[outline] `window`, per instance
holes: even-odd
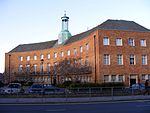
[[[131,65],[135,65],[135,55],[130,55],[130,63]]]
[[[86,67],[88,64],[88,57],[86,57],[85,62]]]
[[[23,61],[23,57],[21,55],[19,58],[19,61]]]
[[[135,44],[134,39],[130,38],[129,38],[128,42],[129,46],[135,46]]]
[[[18,68],[19,73],[22,73],[23,71],[23,65],[19,65],[19,70]]]
[[[142,55],[142,65],[147,65],[147,56],[146,55]]]
[[[47,59],[50,59],[50,54],[47,54]]]
[[[43,74],[44,68],[44,64],[40,64],[40,73]]]
[[[29,73],[30,71],[30,65],[28,63],[26,66],[26,72]]]
[[[44,59],[44,55],[42,54],[40,57],[40,59]]]
[[[123,56],[120,54],[118,54],[117,57],[117,61],[118,65],[123,65]]]
[[[123,75],[119,75],[118,77],[118,81],[121,82],[123,82]]]
[[[121,38],[117,38],[116,41],[116,45],[118,46],[122,46],[122,39]]]
[[[116,75],[112,75],[111,77],[111,81],[114,82],[116,81]]]
[[[104,82],[109,82],[109,75],[104,75]]]
[[[142,80],[145,80],[146,76],[145,74],[142,74]]]
[[[33,58],[35,60],[37,60],[37,56],[35,54]]]
[[[70,56],[70,50],[68,50],[67,53],[68,56]]]
[[[34,74],[36,74],[37,70],[37,65],[35,63],[33,66],[34,70]]]
[[[140,41],[140,45],[143,47],[146,47],[146,40],[145,39],[141,39]]]
[[[78,49],[74,48],[74,53],[75,57],[77,54],[77,50]]]
[[[104,37],[103,40],[103,45],[109,45],[109,38],[108,37]]]
[[[110,65],[110,55],[108,54],[104,54],[104,65]]]
[[[62,51],[61,50],[60,57],[62,58],[64,56],[64,52]]]
[[[54,58],[57,58],[57,53],[54,53]]]
[[[81,59],[81,65],[84,65],[84,61],[85,60]]]
[[[83,59],[80,59],[79,62],[82,66],[83,64]]]
[[[47,66],[47,72],[50,73],[50,63],[48,63]]]
[[[80,47],[80,53],[84,52],[83,51],[83,47],[81,45]]]
[[[29,61],[30,61],[30,56],[27,56],[26,60]]]

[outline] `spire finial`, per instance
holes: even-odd
[[[64,10],[64,16],[66,16],[66,10]]]

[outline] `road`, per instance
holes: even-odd
[[[0,105],[0,113],[150,113],[150,101],[132,101],[128,102],[108,102],[90,103],[84,103],[76,104],[78,103],[70,104],[6,104]]]

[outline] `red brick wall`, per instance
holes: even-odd
[[[13,80],[14,73],[18,73],[18,67],[20,63],[24,66],[29,63],[31,65],[36,64],[38,65],[37,70],[40,70],[40,63],[41,63],[40,59],[40,55],[43,54],[44,56],[44,71],[46,71],[46,64],[49,63],[53,66],[54,62],[58,62],[61,60],[60,56],[60,52],[63,51],[64,53],[64,57],[62,58],[74,58],[74,48],[78,49],[77,50],[77,56],[75,57],[80,57],[85,61],[86,56],[88,56],[89,63],[92,67],[92,74],[90,75],[92,78],[92,82],[101,83],[102,83],[104,78],[102,77],[105,75],[124,75],[125,77],[125,81],[128,86],[129,82],[129,76],[130,74],[134,74],[138,75],[139,78],[141,78],[141,74],[150,74],[150,33],[146,32],[135,32],[127,31],[107,30],[97,30],[81,40],[62,46],[57,47],[44,50],[40,50],[27,52],[22,52],[6,53],[5,58],[5,72],[8,77],[9,69],[9,54],[11,54],[10,67],[12,79]],[[133,53],[136,57],[136,65],[130,65],[129,62],[129,55]],[[110,54],[110,65],[105,65],[103,64],[104,54]],[[141,56],[142,54],[146,54],[148,58],[148,64],[144,66],[141,63]],[[122,54],[123,56],[123,65],[121,65],[121,66],[117,64],[117,54]],[[103,39],[104,35],[108,37],[110,41],[110,45],[108,46],[104,46],[103,43]],[[135,41],[135,46],[131,48],[128,44],[128,39],[132,37]],[[115,39],[117,38],[122,38],[123,44],[123,46],[116,46]],[[147,46],[145,47],[141,47],[140,44],[140,39],[146,39]],[[89,46],[88,55],[86,54],[85,47],[88,42]],[[18,60],[18,56],[22,56],[24,58],[22,62]],[[54,52],[58,52],[56,60],[54,57],[53,59],[53,57]],[[34,54],[38,55],[37,56],[37,60],[35,62],[33,59]],[[29,62],[26,61],[26,56],[30,56],[31,58]],[[80,52],[80,46],[83,46],[83,52],[81,55]],[[67,51],[70,50],[72,55],[68,56],[67,55]],[[50,53],[51,57],[50,59],[47,59],[47,54]],[[145,81],[140,81],[143,82]]]

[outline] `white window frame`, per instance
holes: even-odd
[[[110,65],[110,55],[108,54],[104,54],[104,65]]]
[[[122,54],[118,54],[117,57],[117,61],[118,65],[123,65],[123,55]]]
[[[44,64],[40,64],[40,72],[41,74],[44,73]]]
[[[130,65],[135,65],[136,64],[135,60],[136,62],[135,57],[135,55],[131,54],[130,57]],[[131,62],[132,60],[133,58],[133,63]]]
[[[42,53],[40,56],[40,59],[44,59],[44,55]]]
[[[146,74],[142,74],[141,77],[142,81],[145,81],[146,79]]]
[[[110,44],[109,42],[109,38],[108,37],[104,37],[103,40],[103,45],[106,46]]]
[[[146,47],[146,40],[145,39],[141,39],[140,42],[141,47]]]
[[[50,59],[51,55],[50,57],[50,53],[48,54],[47,55],[47,59]]]
[[[21,55],[19,58],[19,61],[23,61],[23,57]]]
[[[26,66],[26,72],[29,73],[30,71],[30,65],[28,63]]]
[[[133,38],[129,38],[128,41],[128,45],[131,46],[135,46],[135,40]]]
[[[19,73],[22,73],[23,71],[23,65],[19,65],[19,70],[18,68]]]
[[[30,61],[30,56],[27,56],[26,59],[28,61]]]
[[[124,76],[122,75],[118,75],[118,82],[123,82],[124,80]]]
[[[142,65],[147,65],[147,55],[142,55]]]
[[[34,60],[37,60],[37,56],[35,54],[33,57]]]
[[[71,52],[69,49],[67,52],[68,57],[69,55],[70,57]]]
[[[33,65],[34,71],[35,74],[37,71],[37,64],[35,64]]]
[[[80,53],[84,52],[83,51],[83,47],[81,45],[80,47]]]
[[[116,38],[116,46],[122,46],[123,45],[122,40],[121,38]]]
[[[111,75],[111,82],[116,82],[117,79],[117,75]]]
[[[77,54],[77,50],[78,49],[74,48],[74,53],[75,57]]]
[[[109,82],[110,80],[109,79],[109,75],[104,75],[104,82]]]

